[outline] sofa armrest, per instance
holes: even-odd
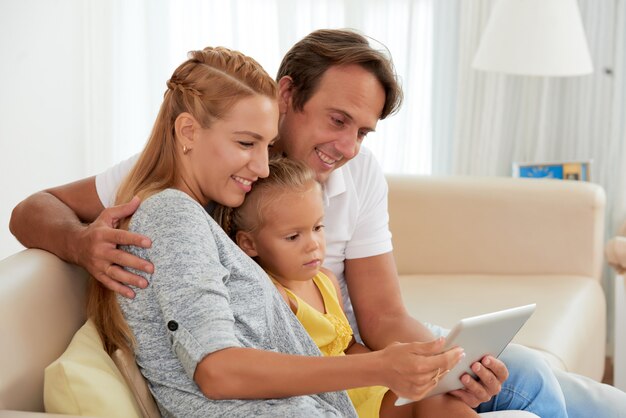
[[[601,186],[584,182],[494,177],[430,177],[388,175],[390,226],[393,235],[394,253],[400,274],[568,274],[600,280],[603,258],[603,246],[605,195]]]
[[[10,409],[30,411],[43,411],[43,390],[44,368],[63,353],[73,335],[85,320],[85,310],[86,272],[82,269],[67,263],[46,251],[34,249],[28,249],[0,261],[0,328],[3,334],[0,346],[0,409]]]

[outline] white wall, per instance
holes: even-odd
[[[0,188],[5,196],[0,201],[0,259],[18,251],[23,248],[7,229],[12,208],[26,196],[44,188],[69,182],[86,176],[83,160],[85,154],[82,139],[85,132],[83,50],[83,8],[80,0],[0,0],[0,159]]]

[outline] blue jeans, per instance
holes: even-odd
[[[608,385],[599,383],[586,377],[551,368],[544,358],[540,354],[520,345],[510,344],[499,358],[506,364],[510,374],[509,378],[503,384],[501,392],[489,401],[480,405],[477,411],[481,412],[507,410],[523,410],[535,413],[542,418],[564,417],[575,418],[626,418],[626,393]]]
[[[626,393],[608,385],[599,383],[586,377],[552,368],[540,354],[520,345],[510,343],[499,358],[508,366],[509,378],[503,383],[501,392],[489,401],[478,406],[477,413],[506,410],[523,410],[535,413],[542,418],[556,418],[560,417],[579,418],[626,418]],[[436,336],[446,335],[449,330],[430,324],[426,324]]]
[[[568,418],[566,406],[566,401],[558,381],[547,361],[542,358],[540,354],[520,345],[510,344],[503,352],[500,357],[507,367],[509,372],[509,377],[502,385],[501,391],[489,401],[478,406],[477,413],[507,410],[522,410],[534,413],[542,418]],[[587,415],[586,418],[591,418],[596,415]]]
[[[588,417],[601,418],[626,418],[626,393],[609,385],[599,383],[586,377],[553,369],[553,371],[560,385],[565,398],[569,418],[584,418]]]

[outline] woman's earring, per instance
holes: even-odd
[[[191,148],[188,148],[187,145],[183,145],[183,153],[184,155],[188,154],[189,151],[191,151]]]

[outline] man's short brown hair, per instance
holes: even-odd
[[[358,64],[378,78],[385,92],[385,103],[379,117],[382,120],[399,109],[402,101],[402,91],[390,56],[370,46],[367,38],[353,30],[343,29],[323,29],[312,32],[294,45],[283,58],[277,74],[277,80],[289,75],[293,83],[293,105],[295,109],[301,111],[306,103],[315,92],[324,73],[332,66]]]

